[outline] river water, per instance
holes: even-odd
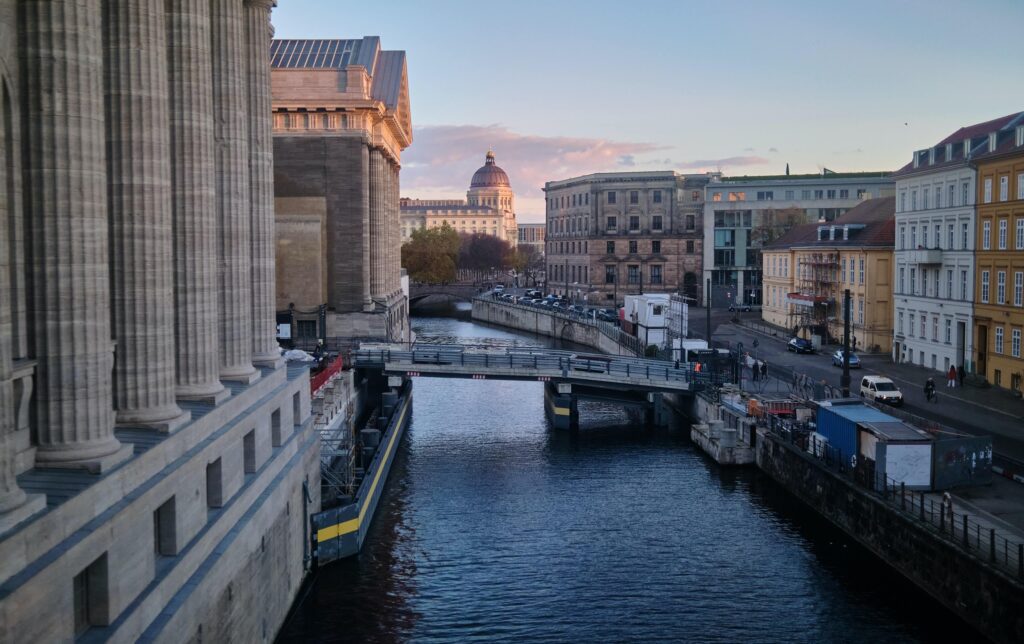
[[[393,641],[446,642],[485,641],[554,642],[685,641],[689,642],[972,641],[979,635],[754,469],[720,469],[691,444],[682,421],[667,430],[646,429],[621,409],[596,403],[581,403],[579,432],[555,431],[546,424],[541,383],[416,378],[412,419],[362,554],[319,571],[280,635],[280,641],[388,642]],[[413,318],[413,328],[421,340],[481,344],[550,346],[549,340],[450,318]]]

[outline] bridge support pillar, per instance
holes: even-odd
[[[568,384],[547,382],[544,390],[545,400],[545,409],[549,420],[555,429],[573,429],[578,427],[578,404],[577,397],[572,395],[571,391],[564,391],[570,388]]]
[[[664,400],[664,394],[660,392],[652,392],[647,394],[648,404],[645,409],[645,420],[648,425],[663,427],[668,425],[670,421],[671,410]]]

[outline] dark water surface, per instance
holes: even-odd
[[[390,642],[419,641],[616,642],[620,641],[833,642],[975,641],[978,635],[754,469],[719,469],[691,444],[682,422],[668,431],[645,429],[620,408],[583,402],[579,432],[554,431],[546,424],[541,383],[430,379],[416,379],[412,420],[362,555],[321,570],[281,635],[280,641]],[[423,341],[547,345],[544,339],[448,318],[417,318],[412,325]]]

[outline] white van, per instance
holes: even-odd
[[[902,394],[896,385],[891,379],[881,376],[866,376],[861,379],[860,392],[861,396],[875,401],[898,406],[903,405],[903,398]]]

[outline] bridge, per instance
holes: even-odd
[[[410,286],[409,302],[411,307],[429,297],[435,297],[444,298],[450,300],[463,300],[469,302],[481,291],[480,287],[472,284],[460,283],[455,284],[438,285],[428,284],[415,284]]]
[[[352,353],[352,365],[358,369],[376,370],[387,376],[434,377],[505,380],[528,380],[545,382],[546,409],[556,427],[575,427],[578,422],[578,403],[580,399],[602,400],[643,407],[652,421],[661,424],[667,421],[668,413],[663,404],[663,394],[688,395],[705,387],[712,379],[710,372],[698,372],[693,364],[620,356],[580,354],[574,352],[532,348],[485,348],[454,345],[364,345]]]

